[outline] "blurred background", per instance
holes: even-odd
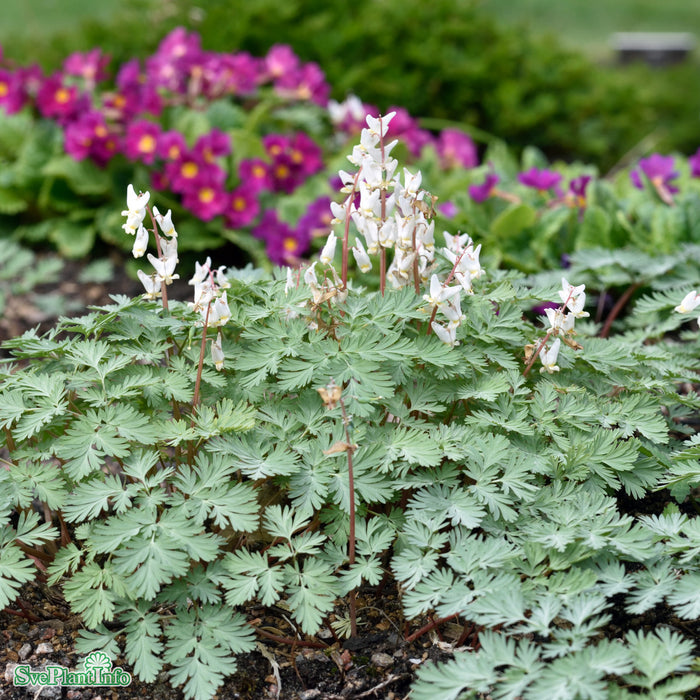
[[[5,0],[0,36],[6,62],[39,63],[47,70],[58,69],[68,52],[99,47],[113,55],[113,66],[131,58],[147,56],[171,28],[181,25],[201,33],[203,48],[218,51],[248,51],[260,57],[275,43],[288,43],[303,60],[317,62],[326,74],[334,98],[341,100],[351,92],[384,110],[391,105],[403,106],[428,129],[462,124],[477,140],[502,139],[514,150],[533,144],[551,158],[589,161],[605,171],[631,150],[637,155],[652,151],[692,153],[700,143],[700,78],[697,51],[678,52],[664,67],[647,65],[643,53],[624,65],[612,39],[616,32],[684,32],[691,41],[700,34],[700,3],[683,0],[566,0],[431,0],[356,0],[352,3],[330,3],[319,0],[110,0]]]

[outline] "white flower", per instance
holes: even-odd
[[[195,262],[195,273],[191,280],[187,283],[190,285],[195,285],[200,284],[206,280],[209,276],[211,268],[211,260],[208,256],[205,262],[202,266],[197,262]]]
[[[566,303],[570,300],[575,298],[585,290],[585,285],[574,286],[569,283],[565,278],[562,278],[562,289],[558,292],[562,302]]]
[[[149,276],[145,274],[142,270],[138,270],[137,275],[144,286],[146,292],[143,296],[143,298],[154,300],[161,295],[161,281],[157,279],[155,273]]]
[[[172,222],[172,212],[170,210],[164,215],[159,212],[155,205],[153,208],[153,214],[156,221],[163,234],[170,237],[173,236],[177,236],[177,233]]]
[[[430,289],[430,295],[423,295],[423,299],[431,305],[440,307],[453,297],[461,293],[461,287],[455,287],[443,286],[439,280],[437,274],[433,274],[431,278]]]
[[[685,296],[679,305],[674,308],[675,311],[679,313],[687,313],[694,310],[700,303],[700,296],[694,290]]]
[[[572,313],[568,314],[564,314],[560,309],[547,308],[545,311],[551,327],[555,332],[572,333],[573,331],[576,316]]]
[[[390,112],[390,113],[381,117],[377,118],[367,115],[366,122],[370,132],[379,136],[380,134],[380,124],[381,126],[381,135],[382,137],[386,135],[390,122],[397,112]]]
[[[224,292],[221,296],[217,297],[212,306],[210,312],[209,325],[213,327],[216,326],[220,326],[225,324],[231,319],[231,313],[228,304],[226,292]]]
[[[321,252],[320,261],[325,264],[331,264],[334,256],[337,238],[334,232],[331,232]]]
[[[567,302],[567,306],[573,316],[577,318],[588,317],[590,313],[583,311],[584,305],[585,307],[586,296],[584,292],[581,292],[578,296],[571,299]]]
[[[178,240],[177,237],[174,237],[169,240],[165,239],[161,239],[161,257],[167,259],[174,258],[175,263],[179,262],[177,255]]]
[[[355,241],[356,245],[352,249],[354,257],[358,266],[363,273],[370,271],[372,267],[371,261],[360,240],[356,237]]]
[[[545,371],[551,374],[560,370],[556,363],[561,342],[559,338],[556,339],[549,350],[544,346],[539,356],[543,366],[540,371],[543,372]]]
[[[147,204],[150,198],[150,192],[145,192],[137,195],[132,184],[129,184],[127,188],[127,209],[122,211],[122,215],[127,216],[127,222],[121,227],[128,233],[134,236],[145,217]]]
[[[219,371],[223,369],[225,358],[222,348],[222,336],[219,330],[216,341],[212,340],[211,346],[211,350],[212,360],[214,361],[216,370]]]
[[[179,279],[179,274],[173,274],[177,263],[177,257],[172,257],[157,259],[150,252],[147,256],[156,271],[156,277],[167,284],[171,284],[174,279]]]
[[[432,322],[431,326],[436,335],[442,342],[451,346],[455,346],[459,343],[456,340],[456,325],[451,325],[446,328],[436,322]]]
[[[226,266],[221,266],[217,269],[216,276],[216,283],[220,289],[227,289],[231,287],[231,285],[227,278],[225,274]]]
[[[142,225],[140,225],[136,234],[134,244],[132,250],[133,257],[137,258],[141,257],[145,254],[148,244],[148,238],[149,238],[147,229]]]

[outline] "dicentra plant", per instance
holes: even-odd
[[[694,393],[679,394],[676,386],[694,376],[698,341],[649,342],[639,333],[597,339],[581,284],[531,288],[519,274],[481,268],[479,247],[465,234],[435,239],[431,197],[421,186],[420,173],[398,172],[385,137],[389,116],[371,119],[350,159],[355,172],[341,172],[346,200],[333,208],[339,230],[329,235],[319,260],[303,270],[215,270],[209,259],[193,272],[194,302],[167,300],[166,284],[177,275],[177,235],[170,215],[151,209],[149,195],[129,188],[124,232],[133,234],[135,256],[157,242],[150,273],[142,272],[146,298],[119,297],[79,318],[63,319],[45,336],[30,332],[5,344],[15,357],[0,367],[0,426],[4,451],[0,473],[0,605],[11,605],[22,585],[38,574],[61,590],[84,624],[78,648],[120,655],[143,681],[154,681],[163,669],[188,698],[209,698],[236,667],[236,655],[254,649],[261,607],[284,606],[289,642],[328,628],[352,635],[364,632],[361,590],[394,585],[414,640],[422,617],[435,614],[429,627],[456,619],[473,645],[447,666],[424,669],[414,696],[449,698],[488,692],[499,698],[679,697],[698,683],[690,671],[694,646],[682,623],[700,616],[698,527],[691,492],[700,477],[689,419],[700,403]],[[646,516],[625,505],[658,491],[667,505]],[[662,610],[671,625],[637,629],[624,620]],[[358,272],[378,271],[379,290],[367,291]],[[547,301],[554,308],[534,323],[527,320],[532,307]],[[653,301],[682,325],[669,298]]]

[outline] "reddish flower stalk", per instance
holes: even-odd
[[[158,258],[161,258],[161,248],[160,237],[157,230],[158,227],[150,206],[147,206],[146,208],[152,223],[152,229],[155,239]],[[162,305],[164,310],[168,310],[168,300],[165,281],[161,281]]]

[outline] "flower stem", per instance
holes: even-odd
[[[199,401],[199,397],[204,357],[206,350],[206,344],[208,328],[208,323],[211,306],[211,301],[208,303],[204,322],[197,373],[193,401],[193,424],[194,422],[194,411]]]
[[[354,447],[352,443],[349,428],[349,421],[342,396],[339,400],[342,414],[347,447],[346,448],[348,463],[349,493],[349,549],[348,562],[351,567],[355,562],[356,518],[355,497],[353,463],[352,458]],[[356,588],[349,593],[350,620],[352,637],[357,636],[356,603]]]

